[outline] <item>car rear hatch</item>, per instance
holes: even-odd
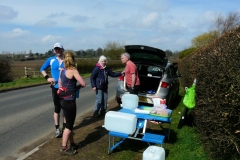
[[[154,66],[160,66],[165,67],[168,61],[166,54],[163,50],[147,46],[141,45],[126,45],[125,47],[125,51],[129,53],[131,61],[132,61],[136,64],[145,63],[150,64]]]
[[[147,46],[139,45],[127,45],[124,50],[130,54],[130,58],[136,65],[138,69],[138,73],[140,81],[140,90],[138,95],[139,97],[139,101],[142,102],[148,103],[152,103],[152,97],[158,94],[160,84],[163,77],[164,69],[166,66],[168,62],[168,60],[166,56],[166,53],[160,49],[155,48]]]

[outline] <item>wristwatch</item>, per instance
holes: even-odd
[[[134,87],[130,87],[133,89],[134,89]]]

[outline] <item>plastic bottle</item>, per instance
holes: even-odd
[[[149,146],[143,153],[143,160],[165,160],[165,151],[162,147],[154,146]]]

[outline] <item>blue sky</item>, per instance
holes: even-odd
[[[22,52],[29,52],[31,49],[33,53],[44,53],[53,48],[54,43],[58,42],[62,43],[65,49],[79,50],[84,49],[92,49],[96,50],[99,47],[104,48],[108,42],[116,42],[127,45],[134,44],[141,44],[159,48],[163,50],[169,49],[174,52],[183,50],[191,45],[191,39],[201,34],[210,30],[211,25],[218,14],[220,14],[224,16],[231,12],[240,12],[240,0],[145,0],[54,0],[1,0],[0,7],[0,53],[5,52],[17,53]]]

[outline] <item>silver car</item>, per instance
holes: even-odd
[[[177,63],[170,63],[167,58],[165,52],[160,49],[142,45],[128,45],[123,47],[125,47],[125,51],[129,53],[131,61],[133,61],[137,67],[140,81],[140,90],[138,94],[139,100],[140,103],[144,103],[153,104],[152,98],[155,97],[166,99],[166,104],[170,109],[174,98],[178,95],[179,89],[179,77],[183,76],[177,73]],[[125,79],[123,76],[119,76],[116,88],[116,95],[115,99],[120,106],[121,102],[121,97],[125,94],[129,94],[128,89],[127,91]]]

